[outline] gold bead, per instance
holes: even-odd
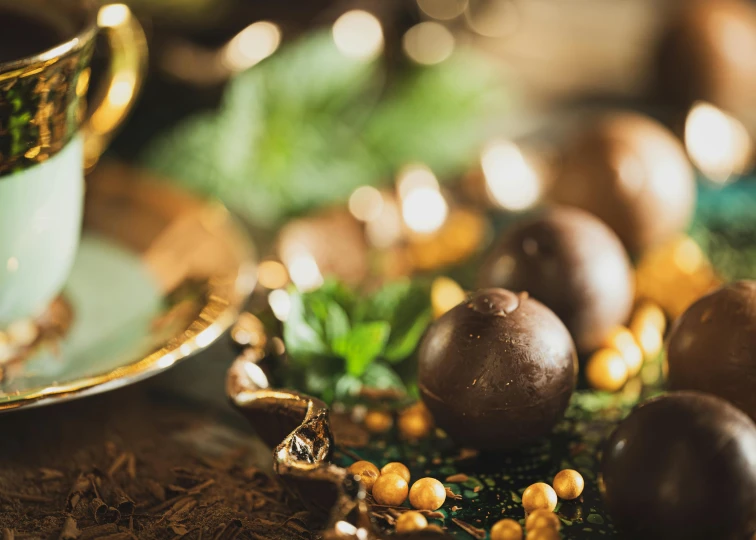
[[[634,316],[631,321],[629,326],[630,330],[639,344],[646,358],[651,358],[656,356],[662,348],[663,344],[663,338],[662,334],[654,324],[643,316],[639,317]]]
[[[347,469],[350,474],[355,475],[359,475],[362,482],[368,492],[372,490],[376,481],[380,475],[378,468],[373,463],[366,461],[358,461],[354,463]]]
[[[443,528],[438,525],[434,524],[432,524],[427,526],[424,530],[426,532],[432,532],[438,534],[445,534],[445,532]]]
[[[626,364],[620,353],[612,349],[599,349],[590,357],[586,366],[586,377],[591,387],[600,390],[612,392],[619,391],[627,380],[628,374],[628,369]]]
[[[621,326],[614,329],[605,341],[602,346],[606,348],[612,348],[618,351],[626,363],[628,370],[628,376],[633,377],[639,373],[642,367],[644,358],[643,353],[632,333],[626,328]]]
[[[417,403],[400,414],[398,422],[399,431],[403,438],[410,440],[415,440],[427,437],[430,433],[433,427],[433,422],[432,417],[423,403]]]
[[[411,478],[409,469],[403,464],[398,462],[391,462],[384,466],[380,471],[381,474],[397,474],[400,476],[409,484]]]
[[[408,484],[399,474],[390,473],[378,477],[373,486],[372,495],[376,502],[381,505],[392,506],[399,506],[403,504],[407,497],[408,491]]]
[[[541,528],[530,531],[529,530],[525,540],[561,540],[561,535],[557,530],[548,528]]]
[[[634,319],[639,319],[652,325],[661,335],[665,334],[667,322],[665,312],[656,304],[649,301],[644,301],[638,305],[634,311],[633,316]]]
[[[570,469],[566,469],[557,473],[553,480],[553,487],[559,498],[567,500],[574,500],[582,494],[584,487],[584,479],[578,471]]]
[[[382,411],[369,411],[364,418],[364,424],[367,430],[374,434],[383,433],[389,430],[393,424],[393,418],[388,412]]]
[[[415,482],[412,486],[409,493],[410,504],[416,509],[434,511],[441,507],[445,501],[446,497],[446,490],[442,483],[436,479],[427,477]]]
[[[530,485],[524,492],[522,496],[522,502],[523,506],[528,513],[532,512],[538,509],[547,509],[553,511],[557,503],[557,495],[552,487],[545,483],[541,482]]]
[[[529,514],[526,519],[525,526],[528,531],[543,528],[548,528],[556,530],[559,530],[561,526],[561,522],[556,514],[546,509],[538,509]]]
[[[493,525],[490,532],[490,540],[521,540],[523,532],[522,528],[518,522],[512,519],[502,519]]]
[[[395,528],[398,533],[408,532],[425,529],[428,525],[427,520],[421,513],[414,511],[408,511],[401,514],[397,519]]]

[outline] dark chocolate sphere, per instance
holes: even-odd
[[[420,346],[418,382],[422,397],[438,425],[460,445],[486,450],[513,448],[532,441],[548,433],[563,415],[574,389],[577,371],[577,360],[574,346],[568,331],[556,315],[546,307],[526,294],[518,294],[502,289],[483,289],[436,320],[428,330]]]
[[[635,409],[616,429],[607,441],[601,465],[604,494],[608,509],[617,527],[633,538],[675,540],[717,539],[722,540],[743,540],[756,530],[756,425],[743,413],[725,401],[710,395],[693,392],[677,392],[645,402]]]
[[[691,220],[695,201],[695,185],[693,172],[681,143],[663,125],[648,117],[631,113],[612,113],[598,117],[570,140],[563,149],[562,164],[550,195],[554,201],[581,208],[597,216],[613,229],[631,254],[638,255],[649,248],[665,242],[686,229]]]
[[[752,2],[740,0],[686,0],[678,4],[680,11],[674,16],[661,41],[657,66],[657,82],[660,93],[672,105],[679,109],[686,109],[699,100],[707,101],[739,117],[753,118],[753,111],[756,106],[756,94],[753,90],[756,85],[756,8]]]
[[[756,420],[756,281],[739,281],[727,285],[701,298],[690,306],[674,325],[667,342],[668,382],[670,388],[682,390],[698,390],[717,395],[731,402]]]
[[[501,287],[516,291],[525,291],[555,312],[568,328],[579,352],[590,352],[599,347],[610,332],[617,326],[626,322],[630,314],[634,297],[634,278],[629,258],[617,236],[597,218],[579,209],[562,207],[554,208],[505,230],[480,271],[480,285],[484,287]]]

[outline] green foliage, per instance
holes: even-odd
[[[315,291],[304,293],[291,290],[291,308],[284,326],[284,339],[292,365],[290,383],[328,401],[335,399],[347,401],[355,397],[364,386],[380,390],[393,389],[406,394],[413,381],[403,379],[392,366],[403,363],[412,357],[431,318],[429,286],[407,280],[388,284],[373,294],[359,297],[337,282],[329,281]]]
[[[485,127],[508,104],[507,94],[493,67],[471,53],[462,52],[439,66],[413,69],[389,87],[384,89],[385,77],[378,62],[365,62],[344,57],[335,46],[329,31],[321,31],[302,38],[228,83],[220,110],[191,117],[150,143],[142,161],[149,167],[197,191],[218,198],[256,225],[271,226],[290,216],[327,204],[344,200],[359,185],[387,183],[398,168],[410,161],[423,161],[442,177],[461,171],[487,135]]]

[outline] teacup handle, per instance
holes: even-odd
[[[91,100],[90,115],[83,124],[85,169],[90,170],[97,162],[112,138],[115,130],[122,122],[130,110],[139,92],[146,72],[148,59],[146,38],[142,27],[129,8],[123,4],[109,4],[101,7],[98,13],[97,22],[99,28],[106,35],[110,52],[108,73]]]

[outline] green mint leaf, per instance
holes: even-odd
[[[396,389],[406,392],[406,388],[402,380],[396,372],[389,366],[379,361],[371,363],[366,369],[361,379],[364,386],[377,389]]]
[[[314,355],[325,355],[329,353],[329,349],[323,337],[321,327],[312,325],[313,317],[306,307],[305,296],[295,292],[290,293],[291,306],[288,317],[284,325],[283,334],[289,356],[296,361],[306,362],[308,358]]]
[[[333,344],[338,340],[343,339],[350,331],[350,324],[348,316],[346,312],[342,306],[335,302],[330,302],[327,307],[326,330],[326,334],[329,344]]]
[[[392,363],[400,362],[414,353],[423,335],[430,324],[432,319],[431,309],[427,309],[425,312],[417,316],[409,326],[392,328],[390,339],[383,356],[387,360]]]
[[[348,334],[336,340],[332,345],[334,353],[343,358],[346,363],[346,369],[348,373],[357,376],[361,376],[369,365],[382,353],[387,342],[390,332],[390,324],[384,321],[375,321],[355,325]]]

